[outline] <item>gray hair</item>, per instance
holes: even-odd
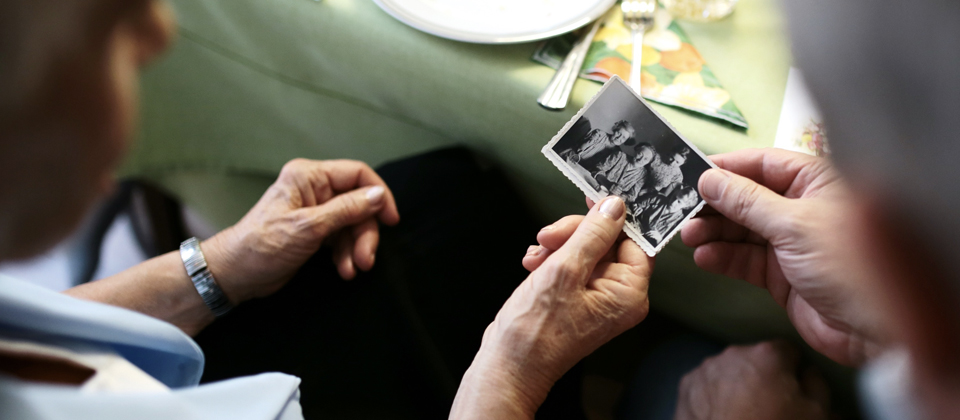
[[[836,165],[855,189],[865,189],[876,196],[891,214],[903,218],[902,224],[925,242],[924,249],[953,274],[952,279],[960,292],[960,252],[955,244],[960,232],[960,160],[960,47],[960,2],[925,0],[909,2],[894,0],[791,0],[785,2],[796,58],[823,112]]]

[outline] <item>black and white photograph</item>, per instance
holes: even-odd
[[[695,146],[683,138],[619,78],[614,76],[597,94],[543,149],[543,153],[589,197],[595,201],[612,194],[620,196],[626,202],[628,213],[625,230],[649,255],[654,256],[679,229],[682,223],[694,215],[704,204],[696,188],[700,175],[714,165]]]

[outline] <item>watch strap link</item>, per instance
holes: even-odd
[[[187,273],[207,307],[211,310],[216,317],[221,317],[231,310],[233,306],[218,285],[208,267],[197,238],[193,237],[188,239],[181,243],[180,248],[181,257]]]

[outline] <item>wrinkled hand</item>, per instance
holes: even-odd
[[[632,241],[620,235],[625,219],[625,205],[619,197],[610,197],[598,204],[585,216],[569,216],[546,228],[537,236],[541,246],[531,247],[522,264],[532,272],[507,301],[484,334],[480,351],[463,379],[450,418],[531,418],[556,380],[581,359],[617,335],[639,323],[648,313],[647,287],[653,261]]]
[[[783,306],[800,334],[813,348],[840,363],[856,366],[876,350],[878,314],[871,310],[863,275],[867,268],[854,266],[853,249],[844,245],[844,238],[853,235],[850,220],[852,207],[846,202],[847,190],[826,159],[775,149],[751,149],[710,157],[722,170],[708,170],[699,179],[700,193],[715,212],[706,210],[684,227],[682,237],[685,244],[695,248],[694,259],[701,268],[766,288],[778,303]]]
[[[827,419],[829,411],[829,392],[822,378],[810,371],[798,382],[797,373],[799,354],[797,350],[782,342],[766,342],[751,346],[731,346],[720,355],[707,359],[696,369],[684,376],[680,384],[675,420],[766,420],[770,419],[789,420],[806,420]]]
[[[368,166],[362,162],[345,160],[319,161],[295,159],[284,166],[277,180],[240,222],[201,244],[210,268],[227,297],[235,304],[251,298],[269,295],[283,286],[326,240],[334,246],[334,262],[344,280],[354,278],[357,269],[365,271],[372,268],[379,240],[378,221],[392,226],[400,220],[392,194],[382,179]]]

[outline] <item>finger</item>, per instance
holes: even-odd
[[[597,263],[609,250],[619,236],[625,221],[626,210],[623,200],[616,196],[611,196],[604,199],[592,208],[566,243],[552,255],[548,258],[548,262],[553,259],[560,263],[576,265],[575,269],[584,274],[592,272]],[[585,275],[580,280],[587,281],[589,277]]]
[[[300,158],[291,160],[285,164],[281,170],[275,185],[295,189],[300,193],[292,196],[300,197],[300,201],[292,200],[292,204],[302,207],[316,206],[328,200],[334,195],[326,176],[319,169],[320,161],[312,161],[305,159]]]
[[[789,200],[759,184],[749,179],[724,170],[710,169],[702,174],[699,180],[699,190],[702,197],[717,211],[732,221],[758,233],[762,238],[771,239],[777,236],[781,221],[790,208]]]
[[[537,239],[541,246],[549,252],[542,256],[543,259],[551,253],[561,247],[572,235],[584,217],[579,215],[565,216],[557,222],[542,229],[538,234]],[[616,261],[618,247],[614,245],[601,259],[601,261]],[[622,230],[616,242],[624,240],[627,236]]]
[[[701,268],[710,272],[745,281],[758,287],[767,289],[776,302],[782,306],[786,305],[789,296],[791,285],[784,277],[778,261],[771,253],[772,249],[767,246],[747,243],[712,242],[696,248],[694,252],[694,262]]]
[[[337,244],[334,249],[333,259],[339,274],[345,280],[352,280],[356,274],[355,266],[352,257],[354,246],[354,237],[347,232],[339,232],[337,240]]]
[[[795,379],[800,357],[799,349],[793,345],[783,340],[773,340],[756,344],[747,348],[748,356],[755,362],[757,366],[769,373],[785,373]]]
[[[342,193],[363,187],[380,186],[385,189],[384,198],[384,204],[378,216],[383,224],[394,225],[399,222],[399,214],[392,191],[378,174],[364,162],[351,160],[331,160],[322,162],[321,168],[329,182],[331,187],[335,193]]]
[[[795,194],[791,187],[801,188],[807,184],[804,179],[812,179],[830,167],[825,159],[786,150],[771,148],[764,149],[744,149],[724,154],[710,156],[711,160],[720,168],[739,174],[760,184],[779,194],[794,198]]]
[[[618,262],[618,256],[620,247],[622,241],[627,240],[632,241],[627,237],[626,233],[621,231],[621,232],[615,243],[607,253],[601,258],[600,262]]]
[[[352,259],[356,268],[362,271],[369,271],[374,266],[375,256],[379,241],[379,227],[376,219],[371,218],[356,225],[352,229],[351,234],[354,239],[354,243]]]
[[[584,218],[582,215],[570,215],[562,218],[551,225],[544,227],[537,235],[537,240],[540,245],[552,250],[557,250],[570,238]]]
[[[754,232],[742,226],[731,221],[725,217],[717,215],[718,216],[703,216],[692,219],[684,226],[681,232],[681,238],[684,244],[689,247],[697,247],[706,243],[719,241],[726,242],[743,242],[764,245],[768,242]]]
[[[369,166],[362,162],[349,160],[336,160],[322,161],[303,159],[295,159],[285,164],[278,179],[278,182],[296,186],[304,199],[302,205],[307,207],[324,203],[337,195],[365,187],[380,186],[385,189],[384,205],[378,216],[383,223],[390,225],[396,224],[399,220],[396,204],[392,193],[386,184]]]
[[[610,279],[634,289],[646,290],[648,286],[653,267],[653,259],[649,257],[631,240],[626,240],[615,245],[617,258],[625,258],[625,260],[603,261],[599,262],[591,277],[592,280],[599,279]]]
[[[387,190],[382,185],[358,189],[336,196],[321,205],[295,210],[298,216],[305,220],[307,225],[318,238],[325,238],[332,233],[348,226],[352,226],[372,217],[380,212],[385,204]]]
[[[631,267],[642,277],[649,278],[653,271],[655,259],[647,255],[637,243],[631,239],[626,238],[621,240],[617,248],[616,260],[618,263],[627,265]]]
[[[694,252],[694,260],[698,267],[710,272],[733,278],[744,280],[759,287],[766,287],[767,253],[767,248],[760,245],[723,242],[713,242],[697,247]]]
[[[552,251],[540,245],[531,245],[528,249],[522,260],[522,264],[524,268],[531,272],[540,267],[543,263],[552,253]]]

